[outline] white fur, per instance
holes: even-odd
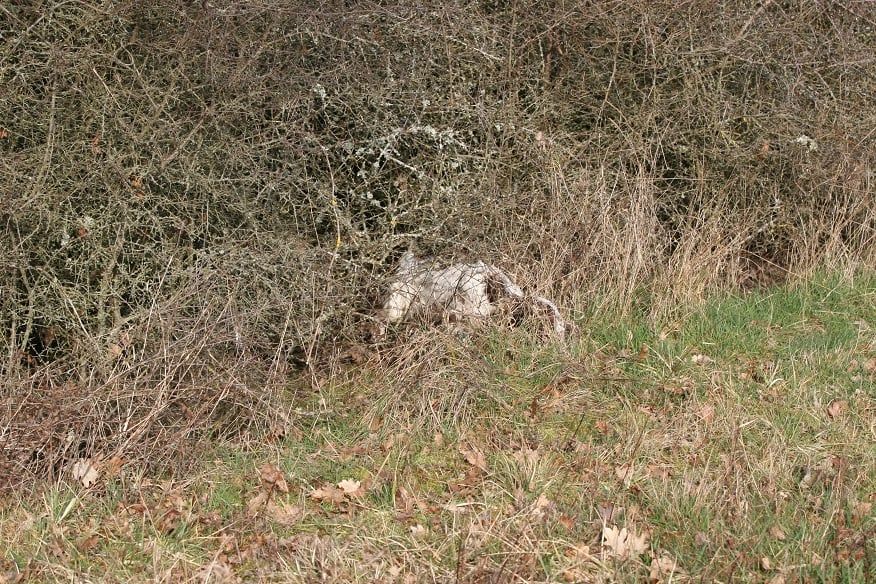
[[[455,320],[486,319],[498,309],[489,299],[488,286],[494,285],[510,297],[523,302],[526,298],[522,290],[502,270],[481,261],[467,264],[459,263],[442,268],[433,264],[419,261],[411,252],[406,252],[400,260],[395,279],[390,283],[388,296],[381,311],[381,321],[393,323],[437,313]],[[532,297],[532,303],[546,307],[550,313],[554,332],[561,337],[565,335],[566,325],[554,303],[542,297]]]

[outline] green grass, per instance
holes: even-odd
[[[876,393],[876,277],[869,275],[848,284],[825,277],[795,286],[714,298],[674,322],[657,322],[644,316],[582,320],[580,339],[567,347],[538,344],[524,332],[491,332],[465,340],[432,337],[425,340],[449,345],[447,352],[426,351],[427,368],[411,367],[414,360],[342,371],[301,407],[302,414],[280,444],[222,443],[192,476],[142,477],[134,461],[87,490],[70,479],[6,502],[0,514],[0,549],[7,582],[24,573],[29,581],[244,581],[461,582],[645,581],[652,572],[659,581],[788,582],[863,582],[875,576],[873,503],[876,496]],[[649,535],[646,546],[619,558],[601,538],[604,525]],[[284,473],[289,492],[272,492],[270,504],[247,508],[262,489],[258,468],[273,463]],[[363,492],[334,501],[314,499],[313,491],[349,479],[360,481]],[[675,571],[656,570],[658,560]]]

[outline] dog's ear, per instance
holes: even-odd
[[[401,275],[411,273],[416,267],[419,262],[412,251],[406,251],[401,257],[398,264],[397,273]]]

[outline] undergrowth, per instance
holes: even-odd
[[[156,476],[139,457],[94,462],[94,474],[64,472],[56,483],[6,498],[0,515],[1,581],[87,581],[498,582],[863,582],[876,576],[874,501],[876,470],[873,429],[876,418],[876,277],[863,272],[852,279],[818,276],[804,282],[747,293],[714,295],[703,305],[660,320],[644,313],[610,318],[597,313],[579,319],[580,336],[567,346],[535,343],[526,331],[485,331],[439,339],[446,350],[421,353],[425,367],[379,353],[337,371],[298,403],[287,424],[270,440],[219,440],[206,449],[192,472]]]

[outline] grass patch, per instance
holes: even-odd
[[[1,581],[153,581],[160,580],[241,581],[459,582],[620,581],[862,582],[874,577],[874,497],[876,481],[874,442],[876,362],[876,279],[871,274],[846,284],[823,277],[806,284],[717,298],[674,322],[656,322],[643,316],[583,321],[581,338],[569,347],[535,345],[521,331],[442,341],[455,344],[445,355],[430,347],[417,367],[405,359],[353,368],[340,373],[300,406],[281,439],[270,444],[218,443],[194,476],[145,477],[132,460],[111,474],[105,465],[89,489],[71,478],[6,501],[0,513]],[[282,486],[270,473],[279,470]]]

